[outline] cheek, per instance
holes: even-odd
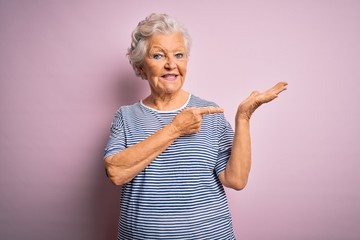
[[[181,74],[185,75],[187,71],[187,63],[184,63],[180,65],[179,68]]]
[[[151,76],[157,76],[159,75],[161,71],[161,67],[160,64],[156,64],[158,65],[148,65],[146,69],[147,74]]]

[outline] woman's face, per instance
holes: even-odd
[[[187,53],[183,37],[181,33],[176,32],[171,34],[158,34],[154,35],[148,39],[148,51],[145,56],[143,65],[139,68],[142,78],[148,80],[149,82],[152,93],[156,95],[171,94],[177,93],[182,87],[185,80],[187,65]]]

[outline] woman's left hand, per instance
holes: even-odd
[[[261,93],[257,91],[252,92],[249,97],[242,102],[241,103],[238,108],[236,116],[236,120],[244,119],[246,120],[250,120],[251,116],[256,109],[263,104],[271,101],[278,97],[279,93],[280,93],[285,90],[286,90],[286,86],[289,85],[285,82],[279,82],[274,86],[266,91],[262,93]]]

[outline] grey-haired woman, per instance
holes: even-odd
[[[116,113],[112,124],[110,138],[104,153],[105,165],[109,178],[113,183],[122,187],[121,195],[118,239],[235,239],[231,218],[223,186],[239,190],[243,189],[247,183],[251,164],[250,129],[249,123],[251,115],[259,106],[276,98],[278,94],[286,89],[287,83],[281,82],[263,93],[255,91],[239,105],[235,119],[235,132],[224,117],[223,110],[214,103],[198,97],[183,89],[191,44],[191,39],[185,27],[177,21],[165,14],[151,14],[136,27],[132,35],[132,42],[127,54],[136,74],[149,83],[151,92],[149,96],[130,106],[122,106]]]

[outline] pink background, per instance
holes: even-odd
[[[185,1],[22,1],[0,0],[0,109],[1,113],[0,136],[0,238],[5,240],[24,239],[79,240],[114,239],[116,234],[119,192],[105,177],[101,156],[109,134],[110,123],[117,108],[121,105],[133,103],[148,94],[147,83],[135,77],[125,55],[130,42],[130,33],[140,20],[152,12],[165,12],[179,19],[186,24],[193,38],[193,45],[185,88],[196,95],[216,102],[225,109],[227,118],[232,124],[237,106],[253,89],[264,90],[278,81],[288,81],[289,90],[271,104],[264,106],[255,113],[252,121],[253,165],[250,181],[246,189],[240,192],[227,190],[234,226],[238,239],[254,240],[273,239],[360,239],[360,175],[360,148],[359,144],[360,128],[359,86],[360,76],[360,1],[340,0],[321,0]]]

